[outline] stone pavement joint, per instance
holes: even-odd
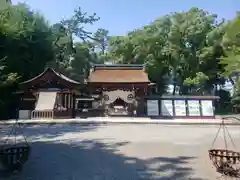
[[[93,118],[88,118],[62,119],[34,119],[22,120],[18,120],[19,123],[26,124],[150,124],[181,125],[218,125],[223,121],[219,118],[213,119],[157,119],[145,118],[125,117],[95,117]],[[234,120],[225,120],[225,124],[228,125],[239,125],[240,127],[240,121]],[[16,122],[16,120],[11,119],[13,120],[10,120],[0,121],[0,124],[12,124]]]

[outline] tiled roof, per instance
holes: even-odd
[[[147,74],[143,69],[126,68],[118,68],[114,67],[113,69],[109,68],[96,68],[95,71],[92,72],[89,77],[88,82],[93,83],[149,83],[148,75]]]

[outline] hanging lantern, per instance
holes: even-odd
[[[235,178],[240,178],[240,152],[238,152],[231,150],[228,149],[226,137],[226,132],[229,137],[231,141],[233,146],[236,148],[236,147],[233,141],[227,128],[224,123],[224,119],[222,119],[222,123],[221,123],[216,136],[212,144],[212,148],[214,144],[222,128],[223,132],[223,138],[224,136],[225,147],[222,149],[217,149],[211,148],[208,152],[209,153],[209,157],[218,172],[222,174],[222,176],[225,176]]]
[[[21,133],[24,139],[24,143],[19,143],[19,145],[16,141],[17,132],[17,128],[20,129],[20,124],[17,123],[17,120],[16,122],[13,126],[6,140],[4,145],[0,147],[0,163],[2,167],[1,171],[6,171],[11,172],[17,170],[21,171],[23,164],[27,161],[30,154],[30,147],[25,137],[21,130]],[[11,135],[12,133],[15,137],[14,138],[15,140],[13,144],[8,144],[9,138]]]

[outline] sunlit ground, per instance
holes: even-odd
[[[34,126],[28,126],[23,129],[32,148],[30,159],[25,165],[21,174],[6,179],[27,180],[110,180],[185,180],[189,179],[196,180],[213,180],[220,176],[213,167],[208,157],[208,151],[218,130],[218,126],[197,126],[184,126],[174,125],[170,126],[158,125],[109,125],[103,126],[91,125],[87,126],[75,125],[56,125],[52,126],[46,125],[38,125]],[[228,129],[237,147],[236,150],[240,151],[240,126],[230,126]],[[220,147],[224,148],[223,136],[218,138],[214,147]],[[228,145],[232,150],[230,139]]]

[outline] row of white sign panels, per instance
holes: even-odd
[[[158,115],[165,116],[202,116],[214,116],[214,114],[212,102],[211,100],[202,100],[201,99],[200,104],[198,100],[187,100],[187,104],[185,100],[174,100],[174,103],[172,103],[172,100],[161,100],[161,112],[159,112],[159,107],[158,100],[147,100],[147,112],[148,116],[160,116]],[[175,108],[175,113],[174,115],[174,110],[173,105]],[[201,115],[200,109],[201,108],[202,113]],[[188,113],[186,109],[186,107],[188,109]]]

